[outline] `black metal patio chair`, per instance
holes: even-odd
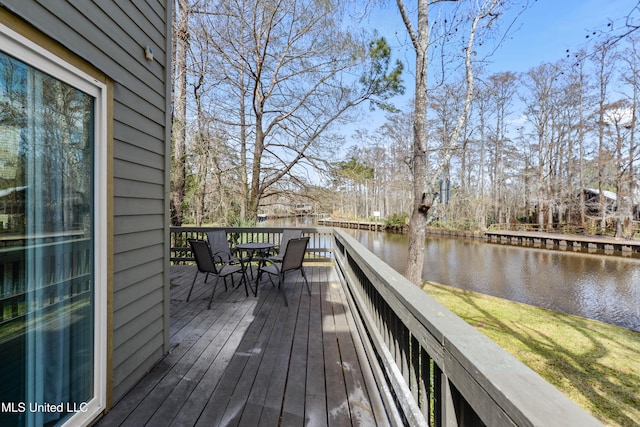
[[[288,241],[292,239],[298,239],[302,237],[302,230],[298,229],[285,229],[284,228],[279,247],[273,248],[277,251],[274,256],[269,256],[267,260],[273,262],[282,262],[287,245]]]
[[[304,279],[309,295],[311,295],[311,291],[303,266],[303,261],[309,240],[309,237],[302,237],[304,238],[290,239],[287,243],[281,263],[279,262],[272,262],[267,265],[261,265],[258,271],[258,275],[256,281],[256,295],[257,293],[257,288],[263,273],[267,273],[272,284],[275,286],[272,276],[278,276],[278,288],[281,292],[284,298],[285,306],[289,305],[283,287],[286,273],[294,271],[300,271]]]
[[[233,274],[240,272],[243,280],[246,294],[248,297],[247,281],[244,269],[242,265],[232,265],[227,262],[219,255],[211,256],[209,246],[207,242],[203,240],[198,240],[190,239],[189,241],[197,266],[197,270],[186,301],[189,301],[192,291],[199,273],[206,273],[204,283],[206,283],[210,274],[216,275],[216,280],[213,287],[208,307],[210,309],[217,284],[219,278],[222,277],[225,285],[225,292],[227,289],[227,276],[231,276],[232,288],[234,284]]]
[[[225,230],[215,230],[206,232],[207,237],[210,250],[212,256],[220,256],[226,263],[233,264],[242,264],[248,261],[248,257],[238,256],[238,253],[232,250],[227,239],[227,235]]]

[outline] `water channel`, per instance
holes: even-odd
[[[640,331],[640,258],[599,253],[590,253],[517,246],[485,242],[479,239],[465,239],[430,235],[427,239],[423,278],[430,281],[511,300],[569,314],[580,316]],[[408,249],[408,235],[350,229],[346,230],[377,256],[401,273],[405,271]],[[301,222],[295,226],[313,226],[307,222]],[[280,224],[286,226],[294,224]]]
[[[494,243],[487,243],[479,239],[465,239],[429,235],[427,239],[423,279],[435,282],[536,306],[592,319],[640,331],[640,259],[620,256],[516,246]],[[399,272],[403,272],[406,266],[408,247],[407,235],[358,230],[347,230],[358,240],[376,255]]]

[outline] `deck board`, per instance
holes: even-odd
[[[324,335],[323,339],[325,372],[327,392],[327,404],[329,415],[328,426],[339,426],[348,425],[348,421],[350,416],[343,371],[343,362],[338,344],[338,334],[335,315],[334,304],[332,300],[332,284],[323,288],[324,292],[322,300],[322,327]]]
[[[246,297],[243,285],[225,290],[221,279],[217,287],[211,309],[207,309],[213,279],[204,285],[204,275],[199,276],[189,302],[186,298],[195,273],[195,267],[171,267],[171,290],[170,351],[97,425],[102,426],[124,425],[225,426],[308,426],[389,425],[384,405],[362,348],[344,292],[333,266],[305,266],[311,287],[311,296],[307,292],[302,277],[297,273],[287,276],[285,290],[290,305],[285,308],[282,294],[265,279],[260,284],[257,297]]]

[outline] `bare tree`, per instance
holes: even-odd
[[[621,41],[631,37],[635,36],[640,28],[640,1],[637,1],[628,12],[621,20],[609,21],[604,27],[592,32],[585,37],[589,38],[593,38],[600,41],[599,46],[602,47],[609,48]]]
[[[609,160],[606,148],[605,134],[607,125],[606,121],[608,100],[608,88],[611,83],[615,60],[614,51],[610,46],[601,45],[596,47],[595,53],[592,60],[596,68],[597,101],[596,118],[598,147],[597,148],[598,189],[599,201],[600,223],[601,232],[605,232],[606,228],[607,212],[607,201],[605,196],[606,166]]]
[[[309,169],[323,170],[332,145],[337,139],[332,137],[331,130],[348,117],[355,107],[368,100],[377,107],[388,108],[385,99],[403,90],[400,79],[402,66],[399,62],[392,68],[389,61],[390,50],[383,38],[368,45],[341,25],[346,12],[345,3],[336,1],[320,2],[301,0],[285,0],[264,2],[224,1],[210,4],[208,12],[211,37],[222,64],[220,71],[229,74],[229,79],[221,79],[220,91],[228,96],[228,114],[220,116],[227,124],[240,128],[241,159],[246,172],[246,216],[255,217],[262,199],[296,187],[300,191],[308,181],[305,176]]]
[[[610,136],[612,144],[612,170],[616,192],[615,233],[616,237],[626,237],[625,223],[629,223],[632,218],[632,199],[630,182],[628,174],[629,170],[629,158],[626,156],[630,149],[625,146],[628,144],[631,130],[629,113],[631,106],[627,99],[622,99],[607,106],[607,110],[606,119],[611,128]]]
[[[536,178],[534,182],[536,211],[537,216],[536,223],[540,225],[550,224],[549,217],[553,212],[553,198],[551,181],[552,169],[552,162],[554,122],[554,114],[556,114],[556,106],[554,102],[558,92],[558,78],[562,71],[555,65],[546,63],[534,68],[525,74],[522,85],[528,90],[528,94],[523,96],[523,100],[526,105],[526,113],[528,121],[532,124],[535,152],[535,162],[532,166],[536,167]]]
[[[387,146],[388,155],[390,162],[389,170],[390,178],[390,188],[385,193],[388,198],[387,209],[387,214],[403,214],[407,212],[410,205],[411,192],[412,186],[412,176],[410,168],[413,116],[411,112],[399,112],[388,115],[385,122],[382,126],[379,131]]]
[[[504,72],[488,76],[487,87],[490,105],[490,111],[493,124],[482,133],[489,131],[486,140],[490,144],[489,149],[492,153],[490,173],[492,193],[493,217],[495,222],[509,222],[504,205],[505,179],[507,158],[510,152],[507,139],[507,117],[511,113],[510,109],[513,98],[516,92],[516,76],[510,72]]]
[[[585,186],[585,142],[587,130],[585,115],[585,106],[587,102],[587,94],[589,85],[588,78],[585,71],[585,57],[586,55],[584,51],[579,51],[575,56],[577,61],[572,68],[573,73],[573,88],[575,93],[578,106],[577,140],[578,144],[578,165],[577,186],[579,190],[578,207],[580,228],[584,228],[586,224],[586,219],[585,196],[584,190]]]
[[[476,191],[479,195],[480,202],[475,214],[476,222],[481,229],[486,228],[487,211],[486,188],[486,157],[487,125],[489,117],[491,89],[488,82],[481,82],[480,88],[476,92],[474,99],[478,132],[479,145],[478,149],[479,153],[477,178],[478,176],[478,187]]]
[[[638,149],[636,135],[636,128],[638,117],[638,111],[640,99],[640,37],[629,37],[629,44],[622,56],[622,60],[626,66],[623,71],[622,80],[630,89],[628,97],[629,103],[629,114],[627,118],[628,122],[625,125],[628,130],[628,147],[626,171],[626,181],[628,200],[627,212],[628,217],[623,220],[623,225],[621,232],[627,238],[631,232],[629,229],[631,224],[630,220],[633,218],[633,212],[634,206],[640,205],[640,201],[637,194],[638,188],[636,182],[636,177],[635,165],[639,154]]]
[[[175,31],[176,56],[175,61],[175,90],[173,102],[174,108],[172,128],[173,143],[171,175],[172,175],[171,220],[172,225],[182,225],[183,217],[182,209],[185,195],[186,157],[187,87],[187,56],[189,48],[190,29],[189,24],[189,17],[191,10],[190,0],[177,0],[177,21]]]
[[[427,170],[427,137],[425,128],[427,115],[427,87],[428,51],[430,44],[429,6],[441,2],[437,0],[430,2],[426,0],[419,0],[417,6],[417,28],[403,0],[397,0],[397,5],[412,43],[416,58],[415,67],[414,135],[412,163],[414,182],[414,201],[409,228],[409,254],[405,276],[416,285],[421,285],[427,222],[427,216],[433,200],[434,185],[439,178],[443,166],[447,164],[450,157],[458,142],[459,135],[463,128],[474,92],[472,60],[475,50],[474,41],[480,25],[489,26],[498,16],[497,10],[503,3],[498,0],[481,2],[473,13],[468,32],[464,58],[465,64],[465,100],[464,105],[450,139],[442,149],[440,165],[436,170],[429,174]]]

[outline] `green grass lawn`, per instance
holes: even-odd
[[[607,425],[640,426],[640,333],[600,322],[559,313],[451,287],[425,282],[424,289],[430,295],[528,366],[582,407]]]

